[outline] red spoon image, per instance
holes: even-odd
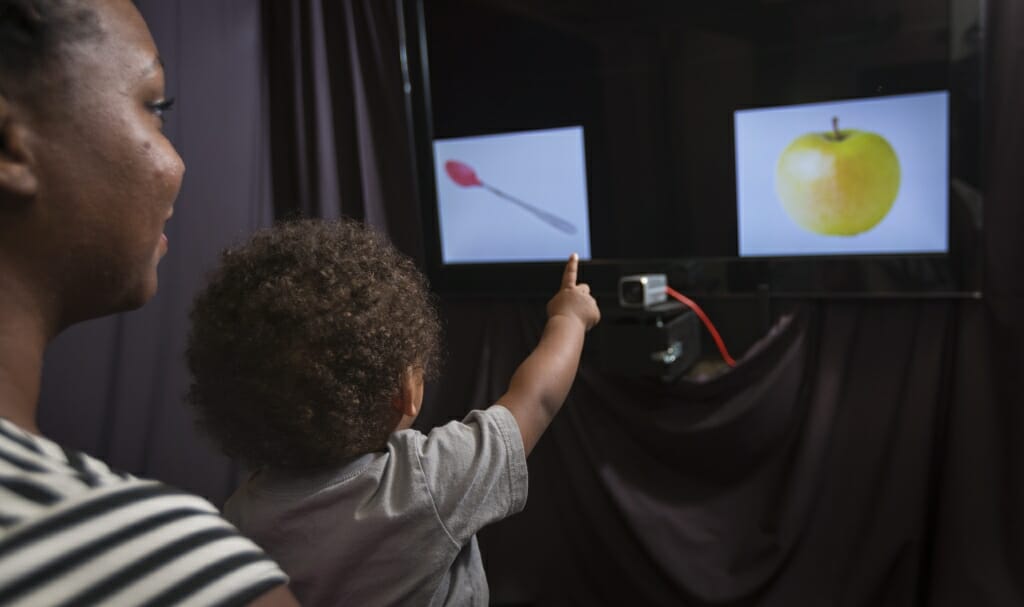
[[[567,234],[575,234],[577,230],[574,224],[558,216],[516,198],[480,180],[472,167],[460,161],[450,160],[445,163],[445,170],[454,183],[463,187],[481,187],[531,213],[549,225]]]

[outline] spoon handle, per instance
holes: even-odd
[[[507,194],[498,189],[486,184],[481,184],[488,190],[500,197],[521,207],[556,229],[570,235],[577,232],[576,226],[570,222],[556,215],[525,202]]]

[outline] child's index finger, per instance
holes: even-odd
[[[574,252],[570,257],[563,274],[562,285],[563,288],[571,288],[575,286],[577,282],[578,264],[579,256]]]

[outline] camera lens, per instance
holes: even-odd
[[[629,281],[621,283],[620,294],[620,299],[623,304],[636,305],[641,305],[644,301],[644,285],[638,281]]]

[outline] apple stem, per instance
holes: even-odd
[[[832,124],[834,137],[836,141],[840,141],[844,138],[842,135],[838,125],[839,121],[838,117],[832,117]]]

